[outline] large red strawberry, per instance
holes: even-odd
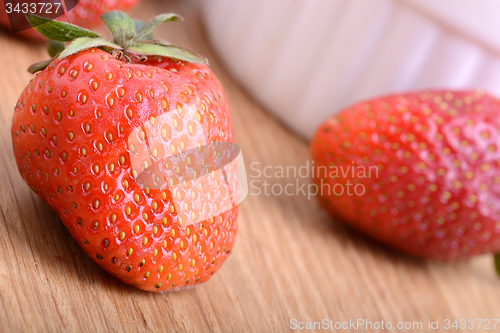
[[[141,0],[79,0],[75,7],[58,17],[57,20],[70,23],[87,28],[93,28],[98,26],[103,22],[99,19],[103,13],[114,10],[127,10]],[[17,20],[24,19],[23,15],[23,2],[15,1],[9,4],[9,8],[5,7],[5,2],[0,4],[0,26],[10,29],[11,25],[7,11],[13,13],[12,19]],[[63,7],[55,7],[62,1],[58,0],[48,0],[50,1],[35,2],[36,6],[34,7],[29,3],[28,9],[31,10],[35,7],[38,12],[48,9],[48,4],[51,4],[50,11],[52,11]],[[18,36],[32,40],[43,41],[46,39],[34,29],[28,29],[16,33]],[[15,11],[15,7],[18,2],[22,5]]]
[[[47,66],[27,85],[16,104],[12,125],[12,140],[19,171],[26,182],[58,215],[85,252],[102,267],[123,281],[144,290],[157,291],[181,288],[206,281],[219,268],[232,249],[237,231],[237,206],[233,204],[237,180],[233,169],[228,167],[225,174],[217,169],[231,162],[233,134],[229,110],[221,85],[201,57],[160,40],[151,39],[152,29],[160,23],[180,18],[174,14],[161,14],[144,26],[135,30],[133,21],[120,11],[103,14],[103,19],[113,33],[115,43],[107,42],[90,31],[56,21],[50,21],[37,27],[46,37],[63,41],[70,37],[79,37],[50,62],[43,62],[31,68],[34,72]],[[30,20],[37,24],[43,18],[30,16]]]
[[[451,260],[465,258],[484,253],[500,253],[500,101],[486,93],[465,91],[426,91],[417,93],[384,97],[355,105],[328,119],[318,130],[311,144],[312,155],[315,162],[315,181],[320,189],[320,201],[327,210],[366,234],[395,248],[419,257],[442,260]]]

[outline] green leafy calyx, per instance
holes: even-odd
[[[207,59],[188,50],[172,45],[166,41],[159,39],[154,39],[153,30],[160,24],[172,21],[182,21],[183,17],[172,13],[163,14],[156,16],[150,21],[146,23],[132,19],[126,14],[120,11],[111,11],[103,14],[101,18],[111,32],[113,38],[112,42],[108,41],[91,31],[69,23],[48,19],[27,13],[27,18],[36,31],[48,38],[47,50],[52,59],[34,64],[27,70],[32,73],[42,70],[55,58],[60,59],[93,47],[99,48],[111,54],[117,59],[128,62],[134,59],[142,59],[146,56],[158,56],[196,63],[208,64]]]

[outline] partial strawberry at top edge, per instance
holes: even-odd
[[[115,2],[114,6],[110,6],[108,1],[80,0],[74,8],[63,15],[57,18],[57,20],[70,23],[90,29],[102,25],[100,18],[102,14],[111,10],[128,10],[139,2],[141,0],[121,0]],[[36,30],[32,28],[15,33],[16,36],[27,39],[39,42],[45,42],[47,39],[43,36],[39,34]],[[10,30],[11,24],[6,11],[0,9],[0,26]]]

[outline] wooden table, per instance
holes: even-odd
[[[29,64],[46,58],[45,49],[1,33],[0,38],[0,157],[0,332],[47,332],[51,331],[84,332],[160,331],[165,332],[290,332],[292,318],[301,323],[326,319],[342,322],[360,319],[376,322],[422,322],[425,329],[430,321],[439,320],[440,329],[432,332],[481,332],[486,330],[445,330],[442,322],[446,319],[492,319],[500,317],[500,279],[495,276],[490,257],[479,258],[468,262],[449,264],[423,262],[392,252],[337,224],[322,211],[314,200],[303,196],[249,195],[240,207],[238,240],[232,254],[220,271],[207,283],[182,292],[157,294],[144,292],[120,282],[100,268],[84,254],[54,213],[24,184],[17,170],[12,151],[10,125],[14,105],[20,92],[32,76],[25,71]],[[145,1],[133,11],[133,16],[144,19],[161,12],[174,11],[186,16],[185,24],[168,24],[158,29],[157,33],[166,39],[208,56],[215,72],[225,88],[231,109],[237,141],[242,148],[249,175],[256,176],[249,164],[260,161],[260,170],[265,166],[304,166],[309,157],[306,143],[292,134],[250,98],[225,71],[208,45],[193,1]],[[268,179],[268,183],[285,185],[296,180],[290,178]],[[346,328],[342,332],[371,332],[376,330]],[[394,329],[393,332],[424,332],[429,330]]]

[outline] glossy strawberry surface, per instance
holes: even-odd
[[[12,137],[15,155],[21,175],[30,187],[56,212],[85,252],[102,267],[123,281],[144,290],[155,291],[181,288],[206,281],[221,265],[232,249],[237,231],[237,207],[202,221],[190,224],[180,218],[172,199],[172,192],[165,183],[155,187],[141,186],[137,181],[137,171],[133,166],[138,146],[133,147],[132,142],[147,141],[152,160],[162,161],[156,149],[150,148],[155,140],[172,153],[204,145],[211,141],[234,142],[229,110],[222,88],[208,66],[152,57],[141,63],[125,63],[100,50],[90,49],[52,63],[32,80],[22,93],[15,108],[12,126]],[[157,135],[145,139],[141,130],[145,125],[158,127]],[[193,161],[169,167],[180,167],[184,173],[189,173],[192,165],[206,161]],[[193,195],[193,200],[181,198],[181,205],[199,202]],[[217,191],[222,202],[230,193]]]
[[[319,201],[328,211],[356,229],[397,249],[419,257],[443,260],[466,258],[483,253],[496,253],[500,251],[500,101],[486,93],[471,91],[456,92],[440,91],[426,91],[417,93],[384,97],[354,105],[329,119],[320,127],[311,143],[312,156],[316,163],[315,182],[324,189]]]

